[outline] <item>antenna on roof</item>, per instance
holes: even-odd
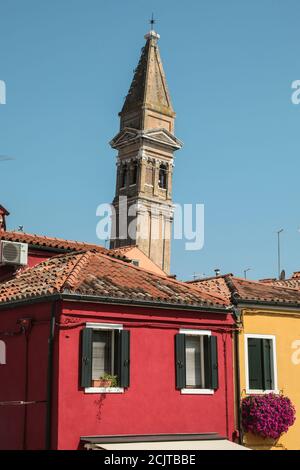
[[[276,232],[277,234],[277,238],[278,238],[277,242],[277,246],[278,264],[278,277],[280,280],[281,270],[281,259],[280,242],[280,235],[284,230],[285,229],[281,229]]]
[[[204,274],[202,274],[194,272],[192,278],[193,276],[193,280],[195,280],[200,277],[203,277]]]
[[[244,278],[247,279],[247,272],[251,270],[250,266],[249,268],[247,268],[243,271],[244,273]]]

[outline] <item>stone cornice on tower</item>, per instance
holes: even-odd
[[[138,140],[142,139],[146,141],[151,141],[164,146],[172,148],[174,150],[180,149],[184,144],[170,132],[163,128],[159,128],[146,130],[139,130],[126,127],[120,131],[110,142],[111,147],[115,149],[119,149],[126,146],[130,143],[134,143]]]

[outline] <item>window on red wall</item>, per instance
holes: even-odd
[[[213,393],[218,387],[218,368],[217,345],[217,337],[212,335],[210,331],[194,330],[180,330],[180,333],[176,335],[175,339],[176,351],[176,388],[181,390],[184,393]]]
[[[93,323],[88,325],[82,331],[81,366],[81,385],[83,388],[100,387],[129,387],[130,344],[130,335],[128,330],[123,330],[121,325],[101,324]],[[104,382],[106,380],[107,384],[97,382],[101,381]],[[113,383],[109,386],[109,380]]]

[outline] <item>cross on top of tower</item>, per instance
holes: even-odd
[[[156,20],[154,18],[153,12],[151,18],[149,21],[149,22],[151,26],[151,31],[155,30],[154,29],[154,25],[156,22]]]
[[[154,26],[157,22],[157,21],[154,17],[153,12],[150,21],[149,19],[150,27],[150,32],[145,35],[145,39],[156,38],[154,39],[159,39],[160,37],[160,35],[154,31]]]

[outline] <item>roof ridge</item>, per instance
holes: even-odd
[[[187,281],[184,282],[188,283],[192,283],[191,284],[200,282],[205,281],[221,279],[223,279],[227,276],[233,276],[233,274],[231,273],[227,273],[225,274],[221,274],[217,276],[212,276],[200,278],[195,279]]]
[[[8,234],[20,236],[20,237],[25,236],[29,236],[43,238],[51,240],[68,242],[81,244],[86,245],[92,245],[99,246],[94,243],[90,242],[85,242],[76,240],[72,240],[65,238],[58,237],[45,235],[41,234],[27,232],[12,230],[5,230],[7,231],[3,231],[0,235],[3,235]]]
[[[94,252],[90,250],[84,252],[79,255],[81,255],[65,279],[65,280],[61,287],[62,290],[68,290],[65,288],[70,287],[70,288],[75,287],[76,282],[76,276],[78,276],[80,272],[83,267],[87,263]],[[79,254],[79,253],[76,253],[75,256]]]
[[[281,289],[287,289],[299,291],[299,289],[287,286],[287,287],[279,285],[275,285],[272,283],[268,284],[270,283],[261,282],[260,280],[254,280],[246,279],[234,276],[231,278],[234,280],[241,281],[245,283],[254,284],[262,286],[266,286],[270,288]],[[288,280],[284,280],[282,281],[278,280],[278,282],[284,282]]]

